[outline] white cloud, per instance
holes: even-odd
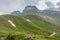
[[[60,3],[60,0],[50,0],[55,6],[57,8],[59,7],[56,5],[59,1]]]
[[[55,5],[59,2],[60,2],[60,0],[42,0],[44,1],[48,1],[52,2],[55,6],[57,8],[59,6]]]
[[[0,0],[0,12],[7,12],[7,13],[11,12],[15,10],[19,10],[22,11],[23,10],[25,6],[30,5],[37,5],[38,8],[42,10],[43,9],[47,8],[46,4],[44,2],[46,1],[50,1],[56,6],[54,7],[59,7],[55,4],[58,2],[60,2],[60,0],[4,0]],[[41,1],[41,3],[39,2]],[[42,2],[42,1],[43,1],[43,2]]]
[[[22,11],[26,5],[33,5],[37,4],[38,0],[29,0],[31,1],[27,0],[0,0],[0,12],[7,12],[7,13],[11,12],[15,10],[19,10]]]
[[[36,5],[38,9],[43,10],[47,8],[46,3],[45,5],[45,1],[39,1],[37,5]]]
[[[60,0],[42,0],[38,2],[37,7],[38,9],[43,10],[47,8],[48,8],[46,4],[45,3],[45,2],[50,1],[52,4],[53,2],[54,7],[57,8],[58,8],[57,4],[56,6],[57,2],[60,2]]]

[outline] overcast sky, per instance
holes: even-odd
[[[0,0],[0,14],[3,13],[10,13],[10,12],[18,10],[21,11],[23,10],[25,6],[30,5],[36,5],[38,9],[42,9],[40,10],[47,8],[47,6],[43,3],[47,1],[48,1],[52,2],[57,8],[56,3],[59,2],[60,2],[60,0]]]

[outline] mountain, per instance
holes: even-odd
[[[21,14],[21,12],[19,11],[14,11],[10,14],[12,15],[16,15],[16,16]]]
[[[46,39],[47,40],[59,40],[59,36],[60,36],[59,31],[60,30],[59,27],[57,27],[54,25],[50,23],[35,15],[31,15],[19,16],[6,15],[0,16],[0,33],[1,31],[0,36],[3,35],[2,37],[4,37],[8,36],[9,33],[11,35],[12,33],[15,37],[14,33],[15,34],[18,35],[19,38],[20,40],[23,40],[27,37],[32,36],[33,37],[34,35],[34,39],[33,40],[41,40],[39,39],[44,40]],[[50,38],[46,38],[49,37],[52,33],[53,32],[57,32],[55,33],[59,35],[57,35],[56,35]],[[7,21],[10,20],[17,26],[15,27],[14,27]],[[19,37],[19,36],[19,35],[21,36]],[[16,33],[17,33],[18,34],[16,34]],[[7,35],[6,36],[6,34],[7,34]],[[21,34],[23,35],[21,35],[20,34]],[[10,36],[10,37],[11,37],[12,36]],[[21,39],[21,37],[22,37],[22,38]],[[38,39],[37,39],[37,38],[38,38]]]
[[[56,11],[55,8],[46,9],[46,10],[38,10],[38,8],[36,6],[30,6],[29,5],[25,7],[25,9],[23,10],[23,13],[20,14],[20,12],[18,11],[13,12],[14,13],[14,15],[2,15],[2,16],[0,16],[0,20],[1,22],[0,22],[0,29],[2,31],[2,33],[4,33],[5,35],[2,35],[6,37],[6,34],[11,34],[12,33],[12,34],[17,32],[17,35],[19,33],[19,34],[23,34],[22,37],[20,40],[24,40],[26,37],[29,37],[32,36],[33,37],[33,40],[45,40],[46,39],[46,40],[60,40],[60,27],[59,27],[60,26],[58,22],[60,22],[58,21],[60,16],[60,11],[58,9]],[[12,26],[11,23],[14,25],[15,23],[16,27]],[[51,37],[50,35],[53,34],[55,35]],[[11,20],[12,22],[10,22],[10,21],[8,22],[8,20]],[[16,13],[17,16],[14,16],[15,14]],[[5,33],[3,31],[8,31]],[[56,23],[58,23],[56,26]],[[19,16],[17,14],[19,14]],[[56,21],[56,20],[58,20]],[[9,32],[7,33],[7,32]],[[58,22],[57,21],[58,21]],[[9,22],[10,22],[10,23]],[[12,23],[13,22],[13,23]],[[13,24],[14,23],[14,24]],[[10,29],[10,30],[9,30]],[[28,40],[28,39],[27,39]]]
[[[28,5],[28,7],[27,5],[23,11],[23,14],[35,14],[39,12],[38,8],[36,6],[32,6]]]
[[[56,8],[51,8],[49,9],[48,9],[41,11],[45,14],[53,15],[58,16],[60,14],[60,10]]]
[[[59,20],[60,20],[59,16],[60,17],[60,9],[59,8],[49,8],[44,10],[40,10],[36,6],[30,6],[29,5],[25,7],[25,9],[23,11],[22,15],[36,15],[36,16],[42,17],[45,20],[54,24],[57,24],[60,25],[60,21]],[[59,22],[59,23],[58,23]]]
[[[50,19],[46,21],[49,21],[50,20],[50,22],[54,23],[52,24],[57,23],[57,26],[59,24],[60,26],[60,20],[59,22],[60,18],[59,19],[60,15],[60,9],[56,8],[49,8],[51,9],[47,9],[40,12],[40,16],[41,16],[46,19],[46,18],[48,19]],[[46,17],[50,17],[48,18]]]
[[[27,14],[25,13],[30,14],[40,14],[38,13],[47,14],[52,14],[53,16],[53,14],[58,16],[60,13],[60,9],[58,8],[54,8],[52,7],[51,9],[51,7],[44,10],[40,10],[35,6],[28,6],[30,5],[26,6],[24,10],[23,9],[23,14]],[[51,3],[47,2],[48,3],[50,4]],[[52,3],[51,5],[53,5]],[[47,5],[48,5],[48,4],[47,3]]]

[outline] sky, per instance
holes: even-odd
[[[59,7],[55,5],[57,4],[55,3],[60,2],[60,0],[0,0],[0,14],[10,13],[14,11],[18,10],[22,12],[22,11],[25,7],[25,6],[29,5],[33,5],[38,6],[36,7],[40,10],[43,10],[47,8],[48,8],[46,4],[44,3],[48,1],[54,4],[54,7],[58,8],[56,7]]]

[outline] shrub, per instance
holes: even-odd
[[[6,40],[24,40],[25,39],[25,35],[23,34],[12,34],[14,35],[10,34],[6,37]]]

